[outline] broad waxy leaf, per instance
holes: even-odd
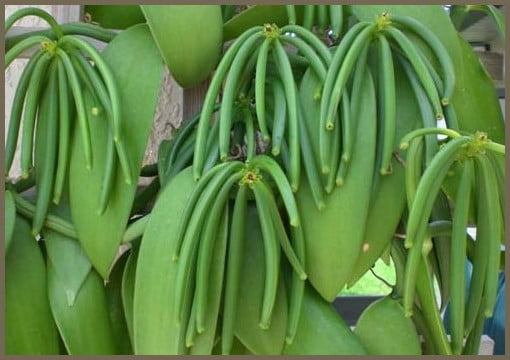
[[[181,220],[179,216],[168,216],[168,214],[179,214],[183,212],[195,183],[192,178],[191,168],[187,168],[172,179],[158,199],[152,213],[141,243],[136,268],[136,278],[134,286],[134,305],[129,304],[133,272],[133,265],[124,273],[124,303],[127,310],[133,306],[133,330],[136,354],[181,354],[187,352],[183,341],[187,326],[187,321],[183,320],[180,325],[176,323],[174,288],[178,264],[170,259],[175,249],[176,236]],[[220,222],[214,247],[210,273],[206,316],[205,321],[205,332],[196,336],[193,347],[189,350],[190,354],[211,354],[215,339],[222,288],[228,225],[227,211]]]
[[[51,313],[48,297],[46,270],[42,253],[36,241],[32,235],[29,223],[23,218],[18,217],[15,222],[13,239],[9,252],[5,258],[5,352],[10,355],[21,354],[27,355],[46,354],[59,354],[59,341],[57,329]]]
[[[129,336],[131,340],[131,344],[134,344],[133,329],[133,302],[134,294],[135,278],[136,272],[139,247],[137,246],[132,248],[130,252],[125,266],[122,278],[122,287],[121,291],[122,295],[122,302],[125,319]]]
[[[404,310],[398,301],[388,296],[374,302],[367,307],[360,316],[356,325],[354,332],[358,337],[367,350],[369,354],[382,355],[421,355],[420,339],[412,320],[404,315]],[[399,333],[399,337],[394,335]]]
[[[232,348],[230,355],[249,355],[251,354],[246,348],[239,340],[237,337],[234,337]],[[222,355],[221,348],[221,341],[217,341],[216,345],[215,346],[212,351],[212,355]]]
[[[102,28],[125,29],[136,24],[144,23],[145,19],[139,5],[84,5],[84,12],[90,16],[90,20],[94,23],[98,23]]]
[[[73,355],[94,354],[106,355],[117,353],[107,306],[104,283],[99,274],[89,265],[89,270],[83,279],[85,265],[81,265],[73,268],[73,260],[83,263],[86,256],[76,241],[46,229],[44,234],[49,250],[53,255],[48,258],[47,266],[48,276],[48,289],[51,308],[62,339],[69,354]],[[71,296],[69,286],[75,286],[80,282],[78,291]],[[81,251],[81,255],[77,254]]]
[[[110,318],[112,326],[113,334],[117,348],[117,354],[133,354],[131,342],[128,330],[126,318],[124,312],[122,297],[122,286],[123,274],[126,268],[130,254],[127,250],[114,264],[109,281],[106,285],[106,296]]]
[[[221,56],[223,40],[221,7],[217,5],[141,5],[141,9],[146,19],[154,40],[170,72],[177,83],[184,88],[190,88],[203,82],[215,68]]]
[[[72,217],[80,242],[94,267],[104,279],[108,279],[108,274],[119,245],[128,220],[137,185],[136,176],[132,184],[126,184],[119,164],[108,207],[102,216],[97,213],[104,174],[106,145],[108,129],[108,121],[104,115],[89,116],[93,153],[93,167],[91,171],[86,169],[79,127],[77,125],[74,137],[74,142],[70,162],[70,200]],[[131,162],[133,175],[139,173],[148,138],[150,133],[161,81],[163,65],[157,49],[145,24],[140,24],[122,32],[105,49],[103,55],[113,72],[119,89],[123,114],[122,121],[122,134]],[[89,106],[91,98],[87,95],[86,99]]]
[[[300,320],[297,332],[293,343],[285,346],[284,354],[289,355],[361,355],[366,354],[364,347],[356,336],[330,303],[326,302],[311,286],[306,286]]]
[[[83,250],[78,242],[56,232],[48,230],[44,230],[45,244],[49,260],[54,264],[55,274],[60,280],[65,293],[61,294],[66,296],[68,306],[73,306],[79,291],[83,283],[87,277],[91,269],[91,264]]]
[[[378,181],[377,187],[372,195],[371,204],[369,209],[363,242],[358,260],[352,270],[348,286],[352,286],[362,275],[368,271],[386,248],[390,245],[406,205],[405,182],[405,166],[394,156],[392,160],[393,174],[386,176],[382,176],[377,173]],[[414,95],[406,77],[400,69],[395,69],[396,92],[398,100],[397,113],[397,124],[394,149],[398,149],[401,137],[421,125],[419,109]],[[399,155],[402,159],[406,159],[406,152],[400,150]]]
[[[375,90],[370,76],[363,81],[362,93],[366,94],[366,99],[353,115],[354,121],[359,121],[356,138],[353,148],[352,157],[344,184],[340,187],[336,187],[325,199],[326,207],[320,212],[315,205],[309,184],[304,180],[296,194],[296,200],[302,213],[301,220],[305,239],[306,259],[306,270],[311,283],[324,299],[332,301],[340,292],[349,279],[350,274],[361,249],[371,194],[371,188],[365,184],[368,179],[372,179],[374,174],[376,149],[376,115]]]
[[[457,79],[457,84],[452,101],[455,106],[460,129],[474,134],[477,131],[484,131],[488,133],[490,139],[499,143],[505,144],[505,126],[500,104],[498,99],[493,81],[479,58],[474,52],[469,44],[458,34],[458,40],[460,47],[460,57],[462,60],[462,73],[456,72]]]
[[[174,287],[178,263],[172,260],[172,256],[175,250],[178,231],[181,219],[178,215],[183,213],[196,183],[193,179],[191,168],[187,168],[170,181],[160,194],[154,206],[142,240],[138,256],[134,293],[133,314],[133,329],[135,354],[182,354],[186,352],[183,340],[185,331],[176,322]]]

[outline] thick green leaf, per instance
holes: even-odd
[[[176,82],[184,88],[189,88],[197,85],[206,79],[216,66],[221,57],[222,43],[222,29],[223,23],[220,5],[140,5],[152,34],[163,58]]]
[[[168,158],[173,147],[175,142],[175,136],[178,134],[173,133],[171,139],[162,140],[159,145],[158,150],[158,161],[157,165],[158,169],[158,174],[160,181],[160,185],[164,186],[166,178],[165,176],[167,168]]]
[[[230,355],[249,355],[251,354],[245,346],[241,343],[237,337],[234,337],[232,348]],[[221,339],[218,339],[212,351],[212,355],[222,355],[221,346]]]
[[[505,219],[506,211],[506,166],[505,168],[506,162],[506,157],[505,155],[493,153],[491,157],[493,169],[495,170],[495,175],[497,180],[498,186],[500,205],[500,210],[504,220]],[[503,232],[501,241],[503,245],[505,241],[504,230]]]
[[[367,220],[362,248],[356,264],[352,270],[348,286],[351,286],[373,266],[376,261],[390,245],[406,205],[405,184],[405,166],[394,156],[392,160],[393,171],[391,175],[382,176],[377,173],[378,180],[377,189],[373,194]],[[396,91],[398,101],[397,114],[397,127],[395,137],[394,150],[398,149],[401,138],[406,134],[421,124],[419,109],[413,92],[405,75],[401,69],[397,67],[395,69]],[[399,157],[406,159],[406,152],[398,151]]]
[[[354,332],[370,354],[381,355],[421,355],[421,350],[420,341],[415,327],[412,320],[404,315],[404,310],[397,300],[388,296],[372,303],[362,313],[356,325]]]
[[[127,265],[130,253],[126,251],[114,264],[109,281],[106,285],[106,296],[113,333],[117,349],[117,354],[133,354],[132,348],[122,301],[122,286],[123,274]]]
[[[172,179],[160,194],[154,206],[141,243],[137,262],[133,310],[133,323],[134,345],[135,354],[164,354],[169,355],[182,354],[186,352],[183,341],[184,331],[176,322],[174,287],[178,263],[172,260],[172,256],[175,250],[177,235],[181,219],[179,215],[183,213],[196,183],[193,179],[191,168],[187,168]]]
[[[51,312],[48,297],[46,274],[46,268],[43,256],[38,245],[31,233],[30,225],[25,219],[18,217],[15,223],[13,239],[9,252],[5,258],[5,352],[10,355],[21,354],[29,355],[44,354],[59,354],[59,342],[58,333]]]
[[[74,258],[79,258],[76,254],[79,248],[78,244],[75,239],[66,238],[49,230],[45,230],[45,239],[49,244],[57,242],[62,243],[54,247],[58,250],[58,261],[54,263],[50,256],[47,264],[49,297],[52,312],[68,353],[72,355],[94,354],[103,355],[113,354],[117,353],[109,317],[103,280],[95,270],[90,269],[74,298],[71,305],[68,293],[68,283],[63,282],[77,276],[80,280],[83,274],[82,268],[75,271],[69,264]],[[63,272],[71,272],[64,276]],[[62,245],[65,241],[69,244]],[[84,252],[81,257],[85,258]],[[78,282],[73,280],[74,285]]]
[[[252,355],[252,353],[241,343],[237,337],[234,337],[233,345],[232,347],[231,354],[234,355]],[[221,355],[221,348],[220,350],[218,354]],[[221,347],[221,343],[219,340],[218,344],[219,342],[220,347]]]
[[[352,332],[349,327],[330,303],[326,302],[311,286],[306,286],[305,292],[299,325],[295,338],[292,344],[285,346],[284,354],[291,355],[364,355],[366,352],[360,341]]]
[[[5,192],[5,252],[7,253],[12,239],[13,231],[15,226],[16,214],[16,210],[14,200],[12,194],[8,189]]]
[[[366,77],[363,81],[362,90],[366,95],[362,104],[353,114],[353,121],[359,121],[356,138],[352,152],[352,159],[343,185],[334,189],[325,199],[326,208],[318,210],[314,201],[309,184],[304,180],[295,195],[302,215],[301,220],[305,239],[306,257],[306,269],[310,282],[323,298],[329,301],[333,301],[347,283],[361,249],[369,208],[371,193],[371,186],[366,186],[372,182],[374,175],[376,152],[376,104],[375,92],[372,77]]]
[[[133,329],[136,354],[181,354],[186,352],[183,341],[187,324],[184,320],[180,326],[176,322],[176,312],[174,304],[174,285],[178,264],[170,259],[175,249],[175,241],[181,219],[179,215],[183,212],[195,183],[192,178],[191,168],[188,168],[172,179],[158,198],[143,236],[136,266],[136,277],[134,285],[134,308],[131,303],[134,269],[134,261],[130,260],[129,266],[124,275],[124,303],[128,313],[130,306],[133,310]],[[210,272],[207,311],[205,321],[205,332],[196,336],[193,347],[189,350],[190,354],[211,354],[215,339],[222,289],[226,246],[228,234],[228,217],[226,212],[217,231],[218,236],[213,251],[213,258]]]
[[[104,28],[121,29],[125,29],[136,24],[144,23],[145,19],[139,5],[84,5],[84,13],[90,16],[90,21],[99,25]]]
[[[136,273],[137,263],[139,248],[138,246],[135,247],[133,246],[129,254],[124,270],[122,278],[122,302],[124,313],[125,319],[127,326],[128,333],[131,340],[131,344],[135,343],[134,342],[133,331],[133,303],[134,295],[135,277]]]
[[[490,139],[499,143],[505,144],[505,125],[501,109],[494,84],[490,76],[482,63],[469,44],[458,34],[458,39],[462,63],[461,67],[456,64],[456,69],[462,68],[462,72],[456,71],[457,83],[456,90],[452,99],[452,103],[455,107],[460,128],[465,131],[472,133],[479,131],[484,131],[488,133]]]
[[[44,233],[46,248],[49,260],[54,264],[55,274],[59,279],[64,291],[67,301],[68,306],[73,306],[77,295],[91,269],[91,264],[83,250],[78,242],[56,232],[44,229]]]
[[[103,215],[98,215],[97,211],[104,175],[106,142],[108,129],[107,120],[103,114],[89,119],[91,131],[93,151],[93,168],[90,172],[86,169],[80,131],[80,127],[76,127],[70,162],[70,198],[72,218],[81,243],[95,269],[106,279],[119,245],[128,220],[137,185],[136,179],[131,185],[126,184],[119,165],[108,208]],[[151,128],[161,82],[163,65],[159,54],[146,25],[140,24],[120,33],[108,46],[103,53],[115,76],[120,93],[123,114],[122,121],[122,135],[131,161],[133,174],[139,174],[148,138]],[[87,96],[88,104],[91,98]]]
[[[264,245],[256,208],[249,205],[246,220],[244,247],[244,257],[239,292],[238,309],[235,328],[235,334],[241,342],[251,353],[261,355],[276,355],[281,354],[284,346],[287,324],[287,313],[288,309],[286,293],[282,275],[280,276],[277,296],[272,315],[270,329],[262,330],[259,326],[264,288],[265,275],[264,266]]]

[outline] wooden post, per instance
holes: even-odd
[[[209,78],[195,87],[190,89],[184,89],[183,94],[183,105],[182,120],[185,121],[195,114],[201,109],[210,82]]]

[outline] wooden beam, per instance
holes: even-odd
[[[184,121],[192,116],[198,112],[202,107],[203,102],[210,82],[209,78],[195,87],[188,89],[183,89],[183,103],[182,120]]]

